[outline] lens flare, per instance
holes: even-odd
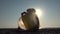
[[[35,9],[36,11],[37,16],[40,17],[42,16],[42,10],[40,9]]]

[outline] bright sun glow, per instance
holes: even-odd
[[[42,16],[42,10],[40,9],[35,9],[36,11],[37,16],[40,17]]]

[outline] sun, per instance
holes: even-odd
[[[40,17],[42,16],[42,10],[40,9],[35,9],[36,11],[37,16]]]

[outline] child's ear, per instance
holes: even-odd
[[[21,16],[23,16],[27,14],[28,13],[25,12],[21,13]]]

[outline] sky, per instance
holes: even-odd
[[[21,18],[21,13],[25,11],[29,8],[37,8],[42,10],[42,16],[39,20],[40,22],[40,26],[43,27],[60,27],[60,0],[0,0],[0,28],[17,28],[18,27],[18,23],[17,22],[19,18],[20,16]]]

